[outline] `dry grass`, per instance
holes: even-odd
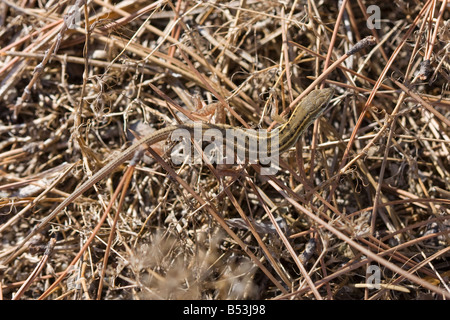
[[[0,238],[0,299],[296,299],[449,299],[450,184],[449,15],[447,1],[380,1],[380,28],[368,30],[365,1],[352,1],[339,9],[334,1],[156,1],[88,1],[63,1],[0,1]],[[268,128],[275,114],[281,114],[318,77],[336,90],[331,109],[305,134],[294,150],[283,155],[282,168],[276,176],[260,176],[252,166],[209,167],[204,164],[174,166],[169,159],[144,159],[137,167],[122,167],[86,192],[21,249],[15,247],[51,210],[133,138],[129,129],[141,134],[187,118],[196,119],[199,104],[227,103],[226,122],[235,125]],[[365,286],[369,265],[378,267],[382,287],[373,290]],[[347,57],[345,53],[367,35],[375,37],[377,44]],[[343,63],[323,72],[342,56]],[[203,116],[203,121],[216,121],[210,116]],[[183,107],[183,114],[169,100]]]

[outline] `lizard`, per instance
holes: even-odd
[[[31,239],[33,235],[43,229],[58,213],[75,200],[95,184],[111,173],[119,166],[132,158],[136,153],[141,152],[144,146],[150,146],[158,142],[166,140],[175,130],[184,129],[193,134],[195,128],[199,128],[197,123],[187,123],[185,124],[171,125],[146,135],[141,138],[111,160],[103,167],[77,188],[66,198],[48,215],[36,226],[30,232],[17,247],[18,249],[24,244]],[[258,136],[254,137],[256,139],[263,139],[270,140],[273,135],[278,135],[279,142],[277,151],[279,155],[291,148],[305,131],[327,108],[329,102],[334,94],[334,89],[330,88],[313,90],[297,104],[288,120],[280,126],[269,132],[262,138]],[[204,131],[210,129],[217,129],[223,132],[230,129],[237,130],[245,130],[225,124],[217,124],[201,123],[201,129]],[[247,144],[239,145],[233,140],[236,150],[249,148]],[[249,150],[242,150],[244,155]]]

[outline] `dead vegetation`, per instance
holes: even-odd
[[[0,2],[0,207],[0,296],[4,299],[435,299],[449,298],[450,141],[449,136],[449,14],[447,1],[375,1],[375,11],[368,10],[364,1],[342,1],[339,8],[336,1],[126,1],[80,0],[64,1],[4,0]],[[202,164],[173,165],[166,153],[162,159],[145,158],[135,167],[122,166],[76,200],[20,249],[16,246],[59,203],[135,138],[129,129],[137,135],[184,120],[218,121],[211,115],[198,116],[199,108],[216,102],[227,103],[225,122],[232,125],[268,128],[317,77],[323,86],[336,88],[331,107],[304,135],[295,148],[282,156],[281,168],[275,176],[260,176],[252,166],[212,167]],[[357,42],[371,35],[377,43],[346,57]],[[378,7],[381,21],[373,30],[367,27]],[[381,279],[380,287],[370,289],[365,280]]]

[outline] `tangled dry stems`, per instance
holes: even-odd
[[[55,291],[45,293],[51,299],[395,299],[442,298],[442,291],[448,292],[449,170],[449,116],[448,11],[439,16],[440,6],[430,9],[401,1],[380,3],[382,26],[374,31],[380,45],[352,55],[327,76],[326,86],[337,88],[330,111],[310,129],[293,151],[283,156],[282,169],[272,180],[260,177],[251,166],[215,168],[218,177],[205,165],[172,166],[178,176],[192,187],[193,192],[178,184],[157,161],[147,158],[134,171],[123,205],[110,213],[93,241]],[[226,123],[242,126],[237,115],[247,124],[267,128],[315,78],[365,36],[375,35],[367,28],[365,10],[356,3],[348,4],[340,22],[335,25],[340,11],[335,1],[256,2],[179,1],[174,5],[164,0],[155,3],[118,1],[113,7],[99,0],[89,2],[86,12],[80,0],[68,4],[22,1],[17,4],[4,0],[0,5],[1,72],[0,103],[1,216],[0,273],[2,298],[34,299],[40,297],[73,260],[98,223],[124,171],[119,170],[73,203],[23,250],[11,254],[11,250],[54,207],[133,138],[129,128],[140,134],[186,118],[169,102],[169,98],[183,108],[188,116],[198,112],[198,106],[225,101],[228,105]],[[376,290],[364,288],[367,270],[370,265],[379,266],[383,288]],[[384,266],[386,260],[419,277],[422,282],[412,281]],[[354,242],[378,254],[381,261],[373,261],[355,247]],[[324,222],[320,224],[288,201],[294,201]],[[34,278],[29,277],[40,263],[42,268]],[[336,229],[351,240],[338,238]],[[221,228],[224,222],[234,234]],[[204,116],[204,121],[215,121],[212,116]],[[419,103],[412,94],[418,94],[423,101]],[[49,247],[51,237],[57,241]],[[275,229],[274,218],[281,228]]]

